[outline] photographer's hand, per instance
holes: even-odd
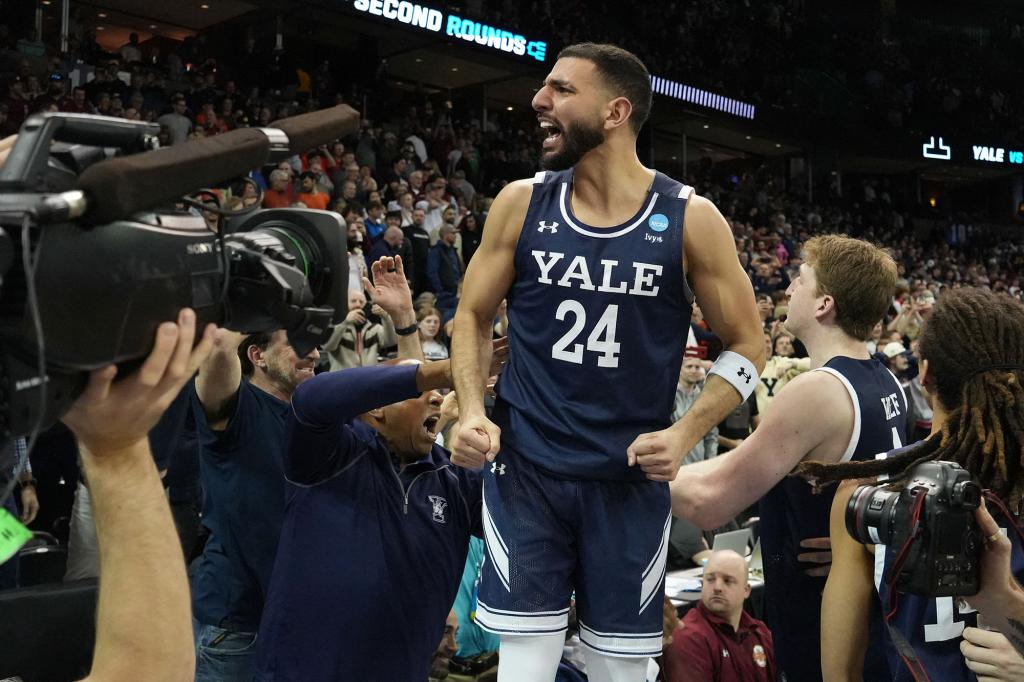
[[[831,541],[829,537],[803,539],[800,543],[800,548],[824,550],[799,553],[797,557],[798,561],[805,564],[811,564],[812,566],[803,570],[806,575],[814,577],[824,577],[829,575],[832,562]]]
[[[176,323],[165,323],[159,326],[152,351],[139,370],[113,384],[116,368],[111,366],[92,372],[87,388],[62,419],[79,438],[83,466],[90,488],[100,550],[101,587],[97,607],[97,635],[90,681],[115,681],[137,679],[141,669],[151,680],[191,680],[194,675],[194,647],[188,584],[183,557],[166,498],[149,449],[147,434],[212,349],[215,328],[211,325],[204,331],[201,342],[194,348],[195,316],[191,310],[182,310]]]
[[[1024,657],[1013,648],[1006,636],[1000,633],[971,627],[964,630],[960,648],[968,668],[983,681],[1011,681],[1024,679]]]
[[[1015,579],[1011,571],[1011,544],[987,509],[984,498],[974,513],[984,544],[981,557],[980,591],[968,600],[971,606],[979,611],[986,621],[1006,636],[1009,642],[1018,653],[1024,654],[1024,591]]]

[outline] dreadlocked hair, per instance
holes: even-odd
[[[1024,321],[1024,305],[1008,296],[977,288],[962,288],[945,292],[933,309],[921,332],[919,350],[921,358],[928,361],[928,375],[933,383],[933,392],[949,415],[941,431],[884,459],[830,465],[817,462],[804,462],[794,471],[817,487],[840,480],[886,475],[895,480],[905,477],[916,465],[929,460],[956,461],[985,488],[990,489],[1005,501],[1013,514],[1020,515],[1024,506]]]

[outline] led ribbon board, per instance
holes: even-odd
[[[545,62],[547,51],[547,42],[538,40],[531,40],[518,33],[465,18],[453,13],[446,13],[436,9],[404,0],[353,0],[352,6],[355,10],[401,24],[461,39],[481,46],[517,56],[527,56],[539,62]]]

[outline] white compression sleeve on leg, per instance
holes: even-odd
[[[527,680],[534,682],[552,682],[555,678],[565,642],[565,631],[557,633],[540,635],[502,635],[499,655],[498,682],[523,682]]]
[[[648,668],[649,657],[616,657],[599,653],[585,646],[584,652],[587,669],[586,673],[590,682],[645,682]]]

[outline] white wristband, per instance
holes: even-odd
[[[726,380],[740,393],[744,402],[756,388],[759,376],[753,363],[745,357],[735,352],[725,350],[719,356],[709,371],[709,374],[715,374]]]

